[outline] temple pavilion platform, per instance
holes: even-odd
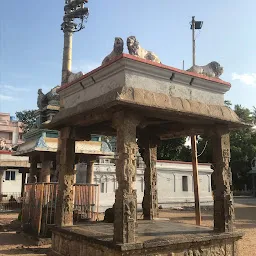
[[[124,54],[111,62],[94,70],[74,81],[61,87],[58,92],[60,96],[60,111],[53,118],[46,128],[60,130],[60,146],[58,150],[60,166],[58,204],[56,215],[56,226],[53,230],[52,249],[52,255],[86,255],[90,256],[123,255],[176,255],[237,255],[236,248],[236,241],[241,238],[241,234],[236,232],[234,226],[234,211],[231,172],[229,165],[230,157],[230,145],[229,132],[233,129],[238,129],[244,125],[235,113],[231,109],[224,105],[224,94],[231,89],[231,84],[216,78],[212,78],[144,60],[130,55]],[[203,135],[208,137],[213,146],[213,178],[215,186],[214,193],[214,226],[213,230],[195,226],[178,224],[158,219],[157,172],[156,173],[157,147],[161,140],[177,137],[194,135]],[[114,224],[92,223],[81,226],[73,226],[73,211],[72,206],[74,173],[75,151],[75,140],[86,138],[91,134],[115,135],[117,139],[117,150],[116,173],[118,187],[115,192],[114,219]],[[136,157],[138,148],[145,162],[143,212],[144,220],[137,220],[137,193],[134,187],[136,176]]]
[[[113,225],[109,223],[104,223],[98,222],[77,225],[61,228],[55,227],[52,239],[52,250],[51,255],[59,255],[58,252],[62,255],[71,255],[75,256],[86,255],[131,255],[152,255],[176,255],[180,256],[187,255],[232,255],[236,245],[236,241],[242,237],[242,234],[238,232],[234,233],[216,233],[209,228],[205,227],[179,223],[170,221],[166,219],[159,219],[155,220],[139,220],[136,236],[136,243],[132,244],[113,244]],[[200,248],[197,247],[200,243]],[[185,247],[187,250],[183,251]]]

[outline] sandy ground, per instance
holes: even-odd
[[[47,251],[49,250],[49,246],[34,246],[29,243],[22,235],[16,233],[15,229],[18,229],[12,225],[11,228],[5,225],[11,222],[12,220],[17,219],[17,214],[0,214],[0,256],[5,255],[16,255],[33,256],[46,255]],[[254,256],[256,255],[256,199],[248,198],[238,198],[235,205],[236,221],[236,228],[241,231],[245,234],[242,240],[240,240],[238,245],[239,255]],[[193,211],[175,210],[160,210],[160,217],[169,218],[173,221],[178,222],[193,224],[195,223]],[[212,212],[206,210],[202,212],[202,226],[213,226]]]

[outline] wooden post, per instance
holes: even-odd
[[[201,213],[200,204],[199,191],[199,187],[198,170],[198,166],[197,151],[196,136],[194,135],[192,136],[191,137],[191,141],[192,157],[193,175],[194,187],[194,191],[195,207],[196,221],[196,225],[201,225]]]

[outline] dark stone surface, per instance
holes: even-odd
[[[119,250],[123,251],[146,248],[152,248],[166,246],[175,246],[176,248],[184,246],[184,243],[195,243],[199,242],[205,244],[231,239],[239,240],[242,236],[241,232],[224,233],[215,233],[210,229],[205,227],[179,223],[175,223],[167,220],[156,220],[150,221],[144,220],[142,221],[138,221],[138,232],[135,244],[113,244],[113,224],[100,222],[90,223],[62,228],[55,227],[53,231],[65,235],[72,236],[72,240],[84,240]]]

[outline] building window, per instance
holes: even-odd
[[[188,176],[182,176],[182,190],[187,192],[188,190]]]
[[[9,140],[12,140],[12,133],[9,133]]]
[[[104,193],[105,191],[105,183],[101,183],[101,193]]]
[[[15,173],[16,175],[15,171],[6,171],[5,174],[5,180],[15,180],[15,175],[16,177]]]

